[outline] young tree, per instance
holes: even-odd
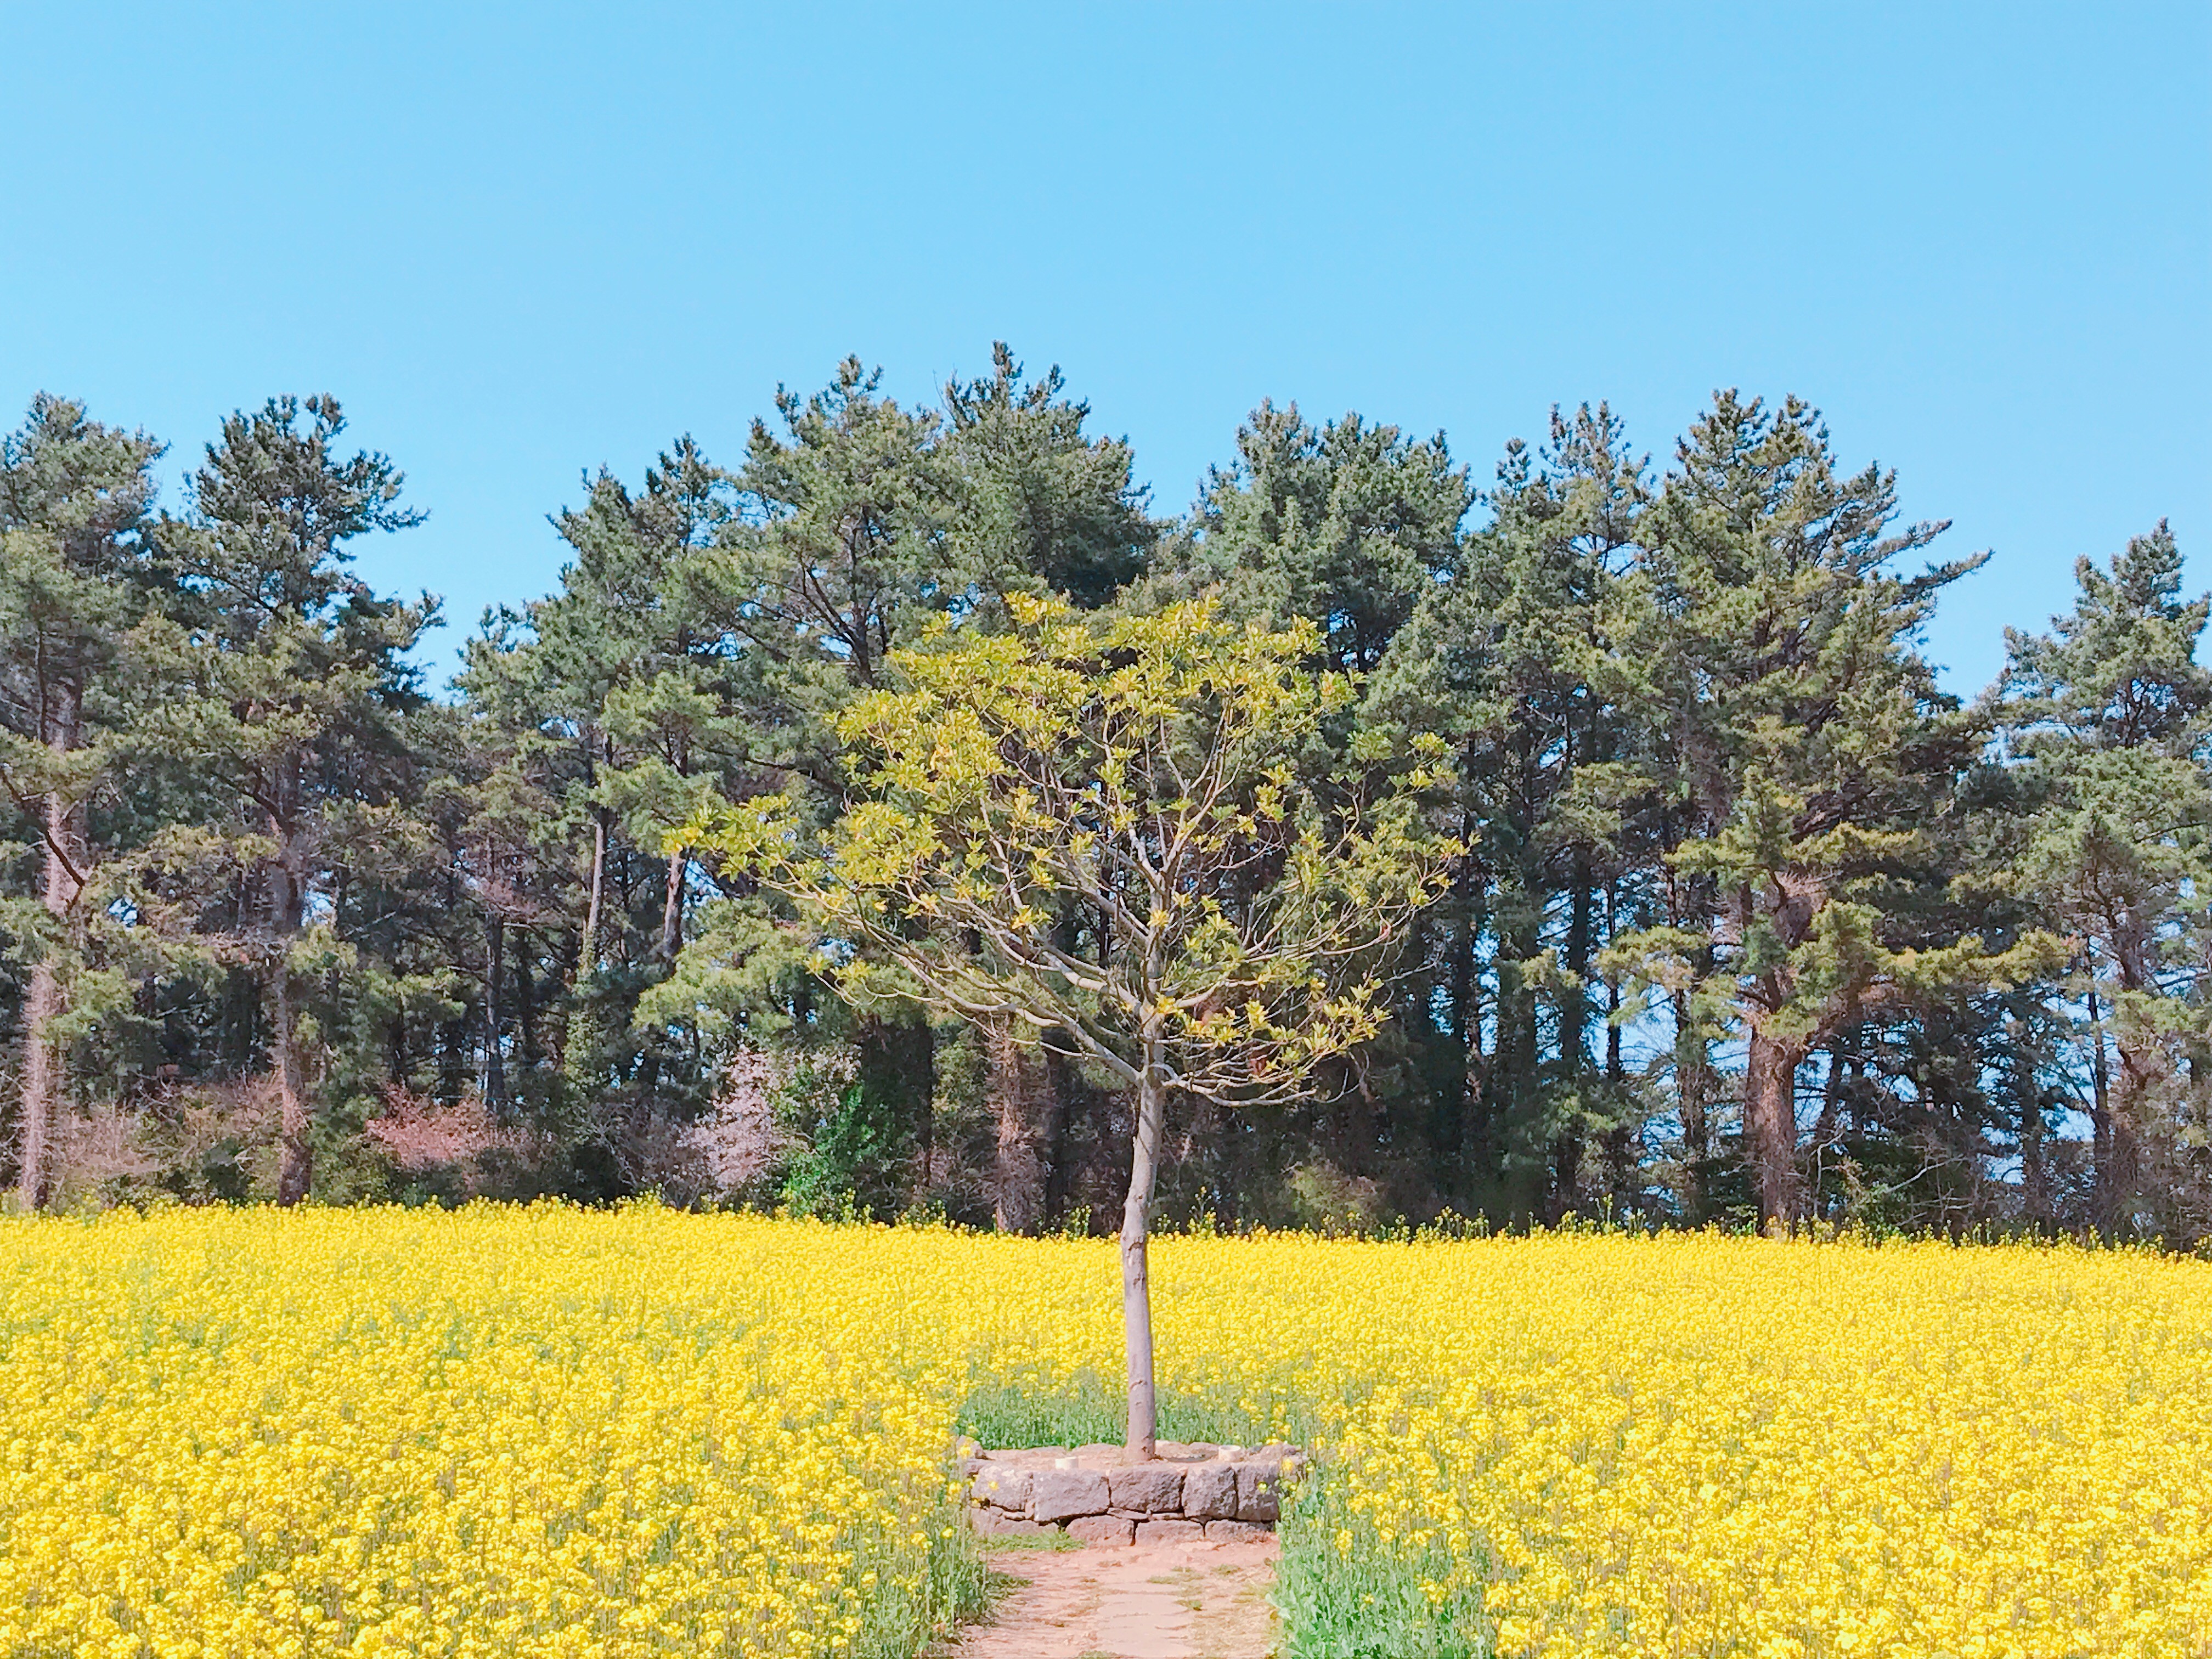
[[[91,881],[94,852],[87,800],[111,764],[117,709],[98,708],[102,678],[149,593],[153,574],[142,532],[155,489],[150,470],[164,447],[144,433],[128,433],[89,421],[81,404],[40,395],[23,427],[0,441],[0,783],[34,826],[40,849],[44,936],[35,934],[24,1010],[25,1049],[15,1192],[25,1207],[35,1207],[46,1191],[48,1133],[62,1095],[62,1053],[52,1029],[64,1011],[64,936]]]
[[[1010,634],[939,630],[927,648],[896,650],[884,662],[891,681],[838,717],[852,774],[852,805],[824,843],[803,834],[804,819],[761,801],[726,811],[686,833],[747,862],[774,886],[814,908],[825,938],[866,948],[843,975],[848,988],[889,976],[935,1008],[981,1022],[1015,1021],[1038,1042],[1096,1060],[1133,1090],[1138,1106],[1121,1241],[1132,1455],[1152,1456],[1157,1420],[1146,1240],[1170,1097],[1246,1107],[1288,1102],[1310,1087],[1316,1068],[1373,1036],[1382,1018],[1385,967],[1392,940],[1430,890],[1440,850],[1424,842],[1412,806],[1439,743],[1375,799],[1286,765],[1322,719],[1353,698],[1350,676],[1308,671],[1317,630],[1236,626],[1203,601],[1115,621],[1076,617],[1060,605],[1015,596]],[[1071,906],[1088,919],[1077,940],[1061,924]]]
[[[192,595],[186,623],[164,622],[146,632],[147,649],[170,691],[150,722],[178,757],[222,781],[234,801],[233,812],[182,837],[246,874],[256,896],[222,921],[228,951],[262,979],[280,1103],[280,1203],[305,1198],[313,1173],[310,1091],[295,958],[313,915],[329,913],[343,836],[356,829],[368,846],[383,838],[374,819],[392,804],[405,757],[404,718],[423,701],[407,653],[434,615],[434,600],[411,605],[379,597],[346,570],[352,539],[420,523],[422,514],[397,506],[404,477],[382,454],[336,453],[345,421],[333,398],[273,398],[259,410],[230,416],[194,479],[190,517],[162,523],[160,539]]]

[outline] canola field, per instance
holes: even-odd
[[[904,1659],[978,1605],[982,1578],[947,1469],[952,1436],[1089,1439],[1115,1416],[1120,1328],[1111,1241],[1027,1240],[722,1216],[543,1206],[458,1211],[214,1211],[0,1223],[0,1659],[262,1656],[759,1656]],[[1177,1237],[1154,1246],[1165,1432],[1184,1437],[1305,1439],[1319,1460],[1287,1516],[1279,1596],[1288,1655],[1773,1659],[2212,1656],[2212,1264],[2064,1249],[1575,1236],[1404,1243]]]

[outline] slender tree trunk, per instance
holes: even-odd
[[[658,953],[662,961],[673,965],[680,948],[684,878],[687,860],[686,851],[680,848],[671,853],[667,870],[663,917]]]
[[[1455,878],[1459,903],[1451,944],[1449,988],[1452,1032],[1458,1059],[1456,1073],[1444,1087],[1435,1139],[1437,1161],[1437,1185],[1448,1201],[1462,1200],[1469,1188],[1467,1171],[1470,1102],[1478,1091],[1476,1071],[1480,1058],[1480,1012],[1477,1003],[1474,861],[1471,854],[1462,854]],[[1463,816],[1462,838],[1471,846],[1473,831],[1471,818]]]
[[[48,1033],[50,1023],[64,1012],[64,997],[52,950],[32,965],[23,1011],[26,1032],[16,1199],[24,1209],[35,1209],[46,1198],[49,1134],[61,1090],[61,1058],[58,1045]]]
[[[58,937],[32,966],[24,1004],[25,1043],[16,1198],[25,1209],[35,1209],[46,1197],[51,1134],[62,1101],[64,1060],[49,1026],[66,1011],[66,994],[58,968],[59,938],[76,902],[88,854],[82,808],[67,801],[58,790],[50,790],[41,802],[45,845],[41,899]],[[49,747],[58,755],[76,748],[81,738],[81,697],[71,686],[57,687],[48,736]]]
[[[1052,1084],[1047,1056],[1041,1049],[1019,1042],[1009,1025],[1000,1022],[986,1028],[986,1080],[996,1130],[993,1176],[994,1226],[1003,1233],[1033,1234],[1044,1219],[1049,1122],[1048,1099]]]
[[[269,871],[273,942],[269,998],[279,1100],[280,1166],[276,1201],[281,1205],[294,1206],[304,1200],[311,1186],[313,1158],[303,1066],[298,1038],[296,1007],[290,952],[301,924],[302,900],[295,863],[296,844],[280,823],[272,823],[271,830],[280,849]]]
[[[2017,1097],[2016,1108],[2022,1165],[2023,1209],[2029,1228],[2039,1235],[2045,1231],[2050,1211],[2044,1114],[2036,1058],[2030,1047],[2023,1021],[2014,1057]]]
[[[2087,1012],[2093,1035],[2092,1077],[2093,1223],[2099,1231],[2108,1234],[2116,1230],[2118,1209],[2118,1173],[2115,1169],[2113,1122],[2111,1108],[2109,1062],[2106,1034],[2100,1020],[2100,1000],[2093,981],[2087,994]]]
[[[2139,1212],[2138,1197],[2144,1195],[2143,1157],[2146,1131],[2153,1122],[2160,1089],[2172,1078],[2172,1062],[2163,1043],[2124,1014],[2116,999],[2114,1043],[2119,1062],[2110,1114],[2115,1223],[2133,1228]],[[2146,940],[2124,936],[2116,940],[2113,954],[2123,991],[2155,995],[2158,989]]]
[[[1754,1028],[1750,1037],[1746,1091],[1746,1139],[1762,1227],[1778,1222],[1788,1225],[1796,1220],[1794,1166],[1796,1148],[1795,1087],[1796,1072],[1808,1053],[1804,1042],[1776,1038]]]
[[[485,920],[485,1001],[483,1013],[485,1051],[485,1108],[495,1119],[504,1117],[507,1105],[507,1093],[501,1046],[503,973],[505,950],[503,919],[495,912],[488,912]]]
[[[1711,1154],[1709,1109],[1711,1073],[1705,1042],[1692,1024],[1687,994],[1678,992],[1673,995],[1676,1085],[1682,1129],[1682,1201],[1685,1217],[1692,1225],[1703,1223],[1707,1212],[1706,1173]]]
[[[1154,1188],[1164,1120],[1164,1042],[1158,1020],[1147,1020],[1142,1044],[1143,1069],[1138,1091],[1138,1118],[1133,1140],[1131,1180],[1125,1205],[1120,1238],[1128,1391],[1127,1451],[1133,1461],[1149,1461],[1154,1457],[1157,1431],[1153,1343],[1147,1272],[1149,1211]]]
[[[579,978],[589,977],[598,968],[598,941],[603,903],[607,843],[607,825],[605,808],[597,808],[594,815],[592,853],[590,869],[588,896],[576,972]]]
[[[1574,1118],[1563,1126],[1554,1145],[1555,1191],[1553,1199],[1553,1218],[1555,1224],[1579,1203],[1589,1118],[1589,1027],[1595,1007],[1586,983],[1591,954],[1595,904],[1589,860],[1579,855],[1572,861],[1568,925],[1562,964],[1572,981],[1560,992],[1559,1044],[1562,1070],[1571,1080],[1568,1086],[1579,1104]]]
[[[1625,1118],[1608,1131],[1605,1139],[1608,1182],[1619,1215],[1631,1215],[1637,1207],[1638,1194],[1633,1122]],[[1621,1028],[1616,1020],[1621,1001],[1619,983],[1607,984],[1605,1074],[1609,1109],[1625,1113],[1627,1103]]]
[[[531,949],[531,934],[527,929],[517,928],[514,936],[514,966],[520,1058],[526,1077],[535,1074],[543,1059],[538,1025],[535,965]]]

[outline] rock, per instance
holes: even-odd
[[[1263,1524],[1237,1520],[1212,1520],[1204,1524],[1204,1536],[1206,1541],[1217,1543],[1243,1543],[1264,1541],[1273,1535],[1273,1528]]]
[[[1057,1528],[986,1506],[972,1509],[969,1512],[971,1527],[975,1533],[983,1537],[1043,1536],[1055,1533]]]
[[[977,1456],[964,1456],[958,1461],[958,1471],[963,1480],[971,1480],[986,1466],[986,1461]]]
[[[1236,1465],[1237,1488],[1237,1519],[1248,1522],[1273,1522],[1279,1518],[1279,1463],[1245,1462]]]
[[[1108,1475],[1113,1508],[1153,1514],[1170,1513],[1182,1508],[1184,1471],[1180,1467],[1146,1463],[1113,1470]]]
[[[1066,1528],[1067,1535],[1086,1543],[1126,1545],[1133,1543],[1135,1522],[1104,1515],[1087,1515],[1071,1520]]]
[[[1239,1511],[1238,1482],[1235,1468],[1226,1464],[1212,1463],[1187,1469],[1183,1474],[1182,1510],[1186,1516],[1200,1520],[1235,1518]]]
[[[982,1455],[982,1449],[978,1442],[964,1434],[955,1437],[951,1451],[952,1457],[961,1460],[977,1457]]]
[[[1214,1455],[1218,1449],[1209,1443],[1178,1443],[1169,1441],[1159,1441],[1155,1443],[1155,1456],[1163,1461],[1186,1464],[1207,1461]]]
[[[1030,1513],[1040,1522],[1052,1522],[1087,1516],[1102,1516],[1110,1504],[1108,1478],[1095,1470],[1036,1470],[1030,1480]]]
[[[971,1490],[975,1501],[1021,1515],[1029,1511],[1033,1476],[1029,1469],[986,1464],[974,1475]]]
[[[1178,1518],[1147,1518],[1135,1524],[1134,1540],[1140,1543],[1168,1543],[1195,1541],[1204,1537],[1204,1528],[1200,1523]]]

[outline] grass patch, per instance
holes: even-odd
[[[957,1429],[989,1449],[1121,1443],[1126,1437],[1127,1405],[1122,1386],[1086,1369],[1062,1382],[978,1381],[967,1395],[956,1420]],[[1266,1425],[1233,1400],[1187,1393],[1164,1393],[1157,1401],[1158,1436],[1163,1440],[1247,1445],[1263,1443],[1271,1437]]]
[[[1005,1552],[1056,1553],[1079,1549],[1084,1547],[1081,1540],[1074,1538],[1063,1530],[1056,1528],[1049,1534],[998,1535],[981,1540],[982,1547],[987,1555]]]
[[[1488,1659],[1492,1649],[1476,1632],[1487,1631],[1479,1591],[1458,1591],[1437,1598],[1426,1587],[1444,1584],[1454,1564],[1442,1546],[1415,1552],[1387,1543],[1332,1490],[1325,1475],[1304,1482],[1279,1528],[1282,1546],[1273,1600],[1286,1634],[1282,1659]]]
[[[991,1581],[974,1534],[963,1523],[952,1527],[949,1536],[934,1536],[927,1547],[927,1570],[920,1585],[911,1589],[891,1583],[880,1584],[865,1606],[864,1622],[853,1649],[856,1659],[910,1659],[934,1640],[951,1637],[958,1626],[981,1620],[994,1600]]]

